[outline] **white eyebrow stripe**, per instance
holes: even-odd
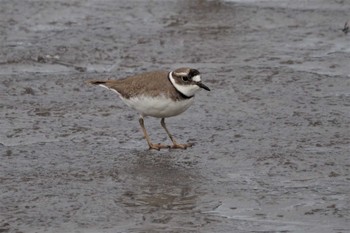
[[[176,72],[175,74],[179,76],[187,76],[188,74],[189,73],[183,72],[179,72],[181,73]]]

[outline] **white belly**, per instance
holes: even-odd
[[[138,111],[141,115],[146,116],[150,116],[159,118],[163,118],[175,116],[185,111],[192,105],[194,101],[194,97],[189,99],[178,101],[174,101],[164,96],[152,97],[141,96],[128,99],[122,98],[123,102],[134,109]]]

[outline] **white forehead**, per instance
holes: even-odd
[[[192,80],[198,82],[202,81],[201,80],[201,79],[200,75],[196,75],[192,77]]]

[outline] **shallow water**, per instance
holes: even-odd
[[[340,30],[348,19],[350,1],[164,1],[88,1],[30,2],[4,0],[0,12],[0,96],[1,100],[0,143],[0,232],[328,232],[350,232],[350,199],[350,146],[349,120],[350,94],[349,37]],[[174,68],[185,65],[200,69],[203,80],[213,91],[197,93],[195,105],[183,114],[167,120],[168,128],[180,142],[195,142],[195,146],[186,150],[148,151],[139,126],[137,114],[118,100],[114,93],[84,84],[84,80],[118,78],[148,70]],[[170,143],[158,119],[147,118],[145,123],[153,142]]]

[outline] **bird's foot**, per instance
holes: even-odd
[[[181,144],[175,143],[169,148],[174,149],[188,149],[186,148],[191,147],[195,144],[193,143]]]
[[[158,150],[162,149],[188,149],[186,148],[191,147],[195,144],[193,143],[181,144],[175,143],[172,145],[164,145],[159,143],[157,144],[150,144],[149,146],[149,150],[153,150],[152,149],[160,151]]]
[[[167,149],[172,148],[168,145],[164,145],[159,143],[157,144],[149,144],[149,150],[153,150],[152,149],[156,150],[160,151],[158,150],[165,148],[169,148]]]

